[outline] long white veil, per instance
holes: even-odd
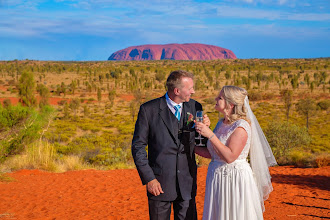
[[[264,201],[268,198],[270,193],[273,189],[271,182],[271,178],[268,167],[271,166],[277,165],[277,163],[267,140],[257,120],[250,107],[247,95],[244,101],[245,107],[247,111],[247,116],[251,123],[252,136],[251,136],[250,159],[251,168],[252,168],[259,192],[262,208],[264,212]]]

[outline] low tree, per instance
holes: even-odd
[[[61,85],[60,89],[64,96],[65,98],[66,94],[66,86],[64,82],[62,82]]]
[[[63,117],[67,119],[68,118],[70,117],[69,106],[68,102],[67,104],[66,102],[63,107]]]
[[[116,91],[113,89],[114,90],[110,90],[108,96],[108,98],[110,102],[110,106],[111,108],[114,104],[114,100],[116,95]]]
[[[79,108],[80,104],[80,100],[78,98],[74,98],[76,99],[73,99],[70,103],[69,107],[74,111],[74,115],[76,116],[77,111]]]
[[[11,102],[10,99],[4,99],[3,102],[3,107],[6,108],[10,107],[11,106]]]
[[[50,95],[49,90],[46,86],[42,84],[38,84],[37,87],[37,92],[38,92],[40,96],[39,107],[41,108],[46,105],[49,105],[49,99]]]
[[[312,94],[313,91],[315,86],[315,82],[314,81],[310,83],[310,88]]]
[[[34,106],[36,105],[37,101],[34,95],[35,87],[35,82],[33,74],[29,72],[23,72],[20,78],[19,79],[18,87],[20,102],[25,105],[29,107]]]
[[[304,77],[304,80],[308,87],[310,84],[310,78],[307,72]]]
[[[307,131],[309,128],[309,119],[312,114],[316,108],[315,101],[313,99],[309,98],[307,99],[300,99],[296,105],[296,108],[297,112],[306,117],[306,125]]]
[[[84,105],[83,110],[84,108],[84,116],[87,117],[89,116],[90,111],[87,105]]]
[[[132,116],[132,120],[133,122],[135,121],[135,117],[138,111],[138,107],[139,107],[136,101],[132,100],[130,103],[129,107],[131,116]]]
[[[322,110],[328,110],[328,109],[330,106],[330,100],[328,99],[324,100],[323,100],[317,103],[318,108]]]
[[[289,115],[292,104],[292,97],[293,93],[292,90],[284,89],[286,90],[282,90],[280,93],[282,97],[283,102],[284,100],[284,104],[286,111],[286,117],[288,122],[289,118]]]
[[[134,100],[137,104],[138,106],[142,104],[143,102],[143,95],[141,91],[142,90],[137,89],[139,90],[135,90],[133,94],[134,96]]]
[[[290,82],[291,82],[292,88],[293,89],[297,89],[299,86],[299,77],[296,75],[294,75]]]
[[[231,71],[227,70],[225,74],[225,77],[227,80],[231,78]]]
[[[74,95],[77,87],[77,81],[76,80],[72,80],[71,84],[70,85],[71,90],[73,95]]]
[[[97,96],[99,104],[100,104],[100,103],[102,99],[101,87],[100,89],[98,86],[97,92]]]

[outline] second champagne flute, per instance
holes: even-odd
[[[197,111],[196,114],[196,122],[203,122],[203,111]],[[202,139],[205,139],[203,138],[202,138],[200,132],[199,135],[196,139],[199,139],[199,144],[195,145],[198,146],[204,146],[203,142],[202,144]]]

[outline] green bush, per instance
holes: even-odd
[[[270,121],[267,129],[265,129],[265,134],[270,145],[273,151],[275,157],[278,161],[279,164],[286,163],[290,152],[294,149],[301,149],[304,147],[310,145],[311,139],[306,129],[307,128],[297,126],[297,125],[287,122]]]
[[[51,143],[58,142],[62,143],[63,142],[67,142],[76,135],[77,131],[76,124],[72,123],[72,121],[68,120],[57,120],[53,121],[52,125],[45,134],[45,138]]]
[[[290,152],[288,156],[290,161],[289,163],[293,164],[298,167],[315,167],[315,155],[314,157],[311,153],[300,150],[294,150]]]
[[[3,108],[0,104],[0,131],[4,129],[12,128],[14,126],[26,120],[33,110],[29,108],[25,107],[24,107],[19,104],[20,105],[14,106],[8,106],[7,108]]]
[[[46,106],[39,111],[37,111],[34,109],[18,105],[16,106],[12,106],[6,109],[0,108],[0,119],[1,123],[5,126],[6,130],[2,130],[0,134],[1,135],[0,146],[0,161],[4,160],[10,155],[14,155],[20,153],[24,148],[28,144],[32,143],[40,137],[42,133],[41,131],[46,124],[53,118],[53,114],[54,110],[50,107]]]
[[[248,96],[250,101],[258,101],[263,99],[263,96],[261,92],[260,91],[256,91],[252,90],[248,92]]]
[[[119,146],[113,145],[107,148],[103,148],[99,153],[93,157],[88,158],[88,162],[95,165],[102,166],[112,167],[117,165],[118,164],[126,164],[126,167],[133,163],[130,148],[130,143],[127,142],[127,139],[125,142],[121,142]]]
[[[322,110],[328,110],[328,109],[330,106],[330,100],[326,99],[328,100],[323,100],[317,103],[317,106]]]

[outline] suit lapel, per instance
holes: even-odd
[[[175,127],[174,126],[178,127],[177,126],[176,124],[173,124],[171,117],[170,117],[172,113],[171,113],[169,108],[168,108],[165,96],[164,96],[160,98],[160,101],[159,114],[163,121],[170,133],[172,137],[176,143],[178,145],[177,134],[175,135],[174,131],[178,129],[173,128]]]
[[[182,112],[181,117],[183,121],[183,126],[184,128],[186,124],[188,119],[187,114],[188,111],[189,113],[190,109],[190,104],[188,102],[184,102],[183,104],[183,108]]]

